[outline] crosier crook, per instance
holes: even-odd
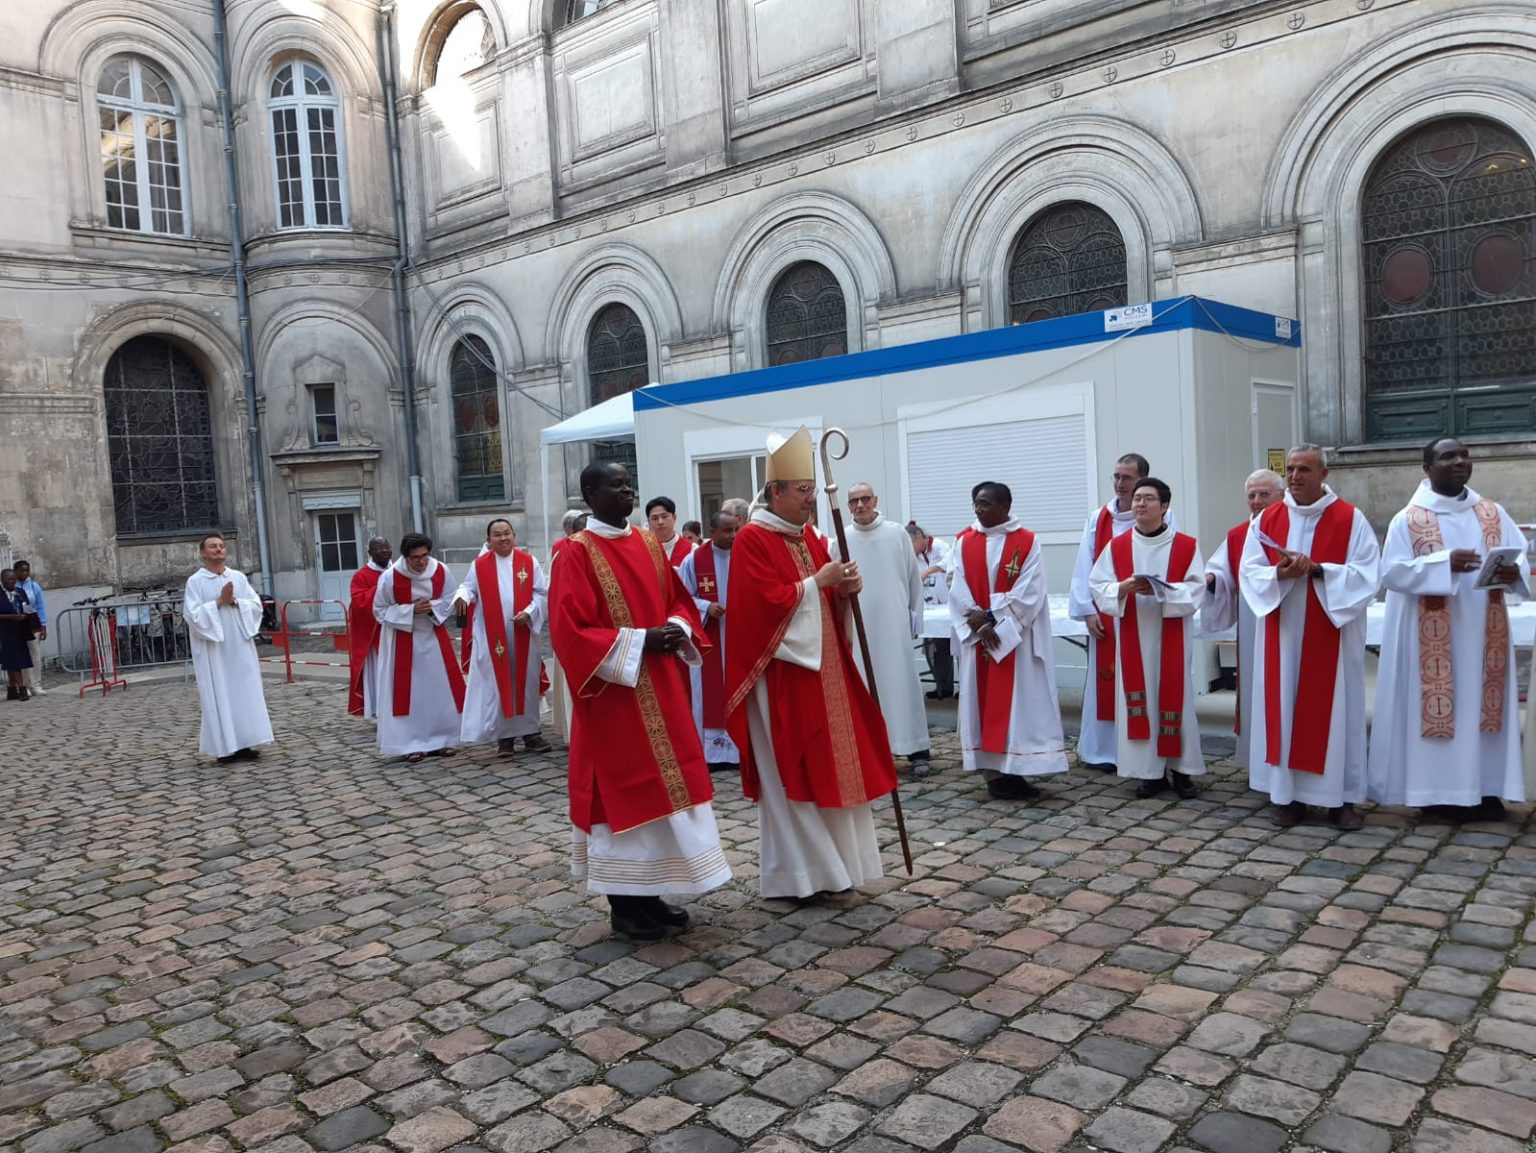
[[[829,501],[840,555],[845,561],[851,559],[841,509],[836,498],[838,487],[833,478],[831,461],[845,459],[849,448],[849,441],[845,432],[836,426],[823,432],[820,444],[820,455],[826,483],[824,489]],[[857,594],[848,596],[860,648],[868,690],[877,708],[879,707],[879,696],[861,609]],[[893,812],[906,870],[909,876],[914,874],[912,857],[898,788],[893,786],[891,793]],[[834,454],[828,444],[834,436],[841,440],[841,450]]]

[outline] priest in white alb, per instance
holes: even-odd
[[[1251,473],[1245,484],[1245,495],[1249,516],[1227,533],[1224,542],[1211,556],[1206,565],[1206,596],[1199,612],[1202,629],[1208,635],[1235,628],[1236,636],[1235,670],[1237,703],[1234,731],[1238,737],[1231,762],[1241,768],[1246,768],[1248,751],[1244,733],[1245,718],[1251,717],[1252,685],[1251,661],[1255,618],[1239,594],[1237,573],[1252,520],[1265,508],[1282,500],[1285,484],[1278,474],[1267,468]]]
[[[488,523],[486,544],[454,597],[469,607],[465,654],[466,682],[460,736],[465,745],[497,740],[499,753],[511,754],[519,737],[527,751],[542,752],[550,747],[540,732],[541,661],[536,640],[547,619],[547,586],[543,569],[531,554],[516,547],[516,533],[509,520],[500,517]]]
[[[923,692],[915,658],[914,644],[923,610],[923,585],[915,551],[905,529],[886,519],[878,509],[878,496],[869,484],[861,482],[848,488],[848,505],[852,522],[847,528],[848,549],[864,581],[860,601],[876,679],[879,702],[893,755],[906,756],[915,778],[927,776],[931,770],[931,749]],[[854,661],[862,676],[865,667],[854,635]],[[836,539],[827,541],[833,559],[839,555]]]
[[[1340,829],[1359,829],[1364,819],[1354,806],[1366,797],[1365,633],[1367,611],[1379,588],[1380,552],[1365,514],[1342,500],[1324,483],[1329,471],[1321,447],[1301,444],[1286,457],[1287,492],[1284,500],[1265,509],[1247,536],[1239,577],[1241,594],[1257,619],[1253,660],[1253,715],[1249,733],[1250,783],[1277,805],[1276,822],[1285,828],[1305,819],[1308,805],[1327,809]]]
[[[694,600],[710,647],[702,653],[702,662],[690,668],[693,714],[710,772],[739,770],[740,754],[726,726],[725,693],[725,631],[723,620],[728,610],[732,547],[740,524],[737,516],[722,509],[711,516],[708,539],[690,551],[678,567],[679,578]]]
[[[1505,509],[1467,487],[1474,469],[1468,448],[1455,438],[1440,438],[1424,448],[1424,478],[1406,508],[1393,516],[1380,563],[1386,593],[1386,617],[1378,667],[1377,696],[1369,749],[1368,797],[1379,804],[1417,806],[1435,817],[1456,820],[1498,820],[1504,816],[1504,803],[1526,800],[1521,751],[1518,688],[1507,601],[1511,594],[1530,597],[1530,572],[1524,535]]]
[[[1180,798],[1191,798],[1198,792],[1191,777],[1205,774],[1192,672],[1193,617],[1205,595],[1204,567],[1195,538],[1175,531],[1164,522],[1172,499],[1169,485],[1155,477],[1137,480],[1130,501],[1135,524],[1130,532],[1116,536],[1095,562],[1090,581],[1097,607],[1113,621],[1115,641],[1116,766],[1119,777],[1139,780],[1136,796],[1151,798],[1170,784]]]
[[[422,533],[408,533],[402,538],[399,557],[378,582],[373,609],[380,626],[377,726],[379,752],[386,756],[401,756],[414,764],[427,755],[450,756],[459,743],[464,693],[463,675],[444,622],[454,613],[455,584],[447,567],[431,556],[432,539]]]
[[[1088,636],[1087,664],[1076,758],[1084,767],[1114,772],[1117,742],[1115,689],[1115,635],[1111,618],[1097,611],[1089,581],[1093,566],[1113,538],[1131,530],[1134,523],[1130,502],[1135,483],[1150,474],[1149,460],[1137,453],[1126,453],[1115,462],[1111,478],[1114,496],[1108,503],[1088,514],[1069,588],[1069,617],[1084,623]],[[1177,519],[1170,510],[1165,521],[1170,529],[1177,531]]]
[[[1048,589],[1042,551],[1034,533],[1011,515],[1011,490],[1000,482],[983,482],[972,489],[974,524],[961,537],[952,556],[953,583],[948,592],[949,615],[960,644],[958,726],[964,771],[982,771],[993,798],[1027,800],[1041,795],[1028,778],[1068,771],[1054,672],[1055,659],[1048,604]]]
[[[199,554],[203,567],[187,579],[181,611],[188,628],[193,665],[201,707],[200,751],[223,762],[259,759],[256,746],[274,741],[264,697],[259,664],[254,642],[262,620],[262,602],[243,573],[226,566],[226,540],[220,533],[209,533],[200,541]]]

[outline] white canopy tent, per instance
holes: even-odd
[[[543,508],[543,524],[546,547],[554,542],[550,533],[549,482],[550,446],[603,441],[634,441],[635,435],[633,392],[611,398],[540,431],[541,488]]]

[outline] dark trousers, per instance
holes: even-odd
[[[954,670],[950,638],[945,638],[925,638],[923,644],[924,654],[934,680],[935,690],[942,695],[954,695]]]

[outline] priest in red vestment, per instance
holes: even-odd
[[[711,804],[713,789],[692,716],[688,669],[699,664],[707,640],[694,603],[653,534],[627,524],[635,500],[627,469],[617,463],[594,463],[581,473],[582,495],[593,511],[586,529],[571,538],[551,572],[549,599],[552,643],[571,689],[573,718],[568,770],[569,811],[573,829],[573,876],[609,899],[613,929],[624,935],[649,941],[688,923],[688,912],[662,900],[662,894],[700,895],[730,879]]]
[[[732,599],[726,618],[726,688],[728,727],[741,754],[744,789],[759,805],[762,896],[799,898],[848,890],[884,875],[870,805],[896,788],[896,776],[883,719],[853,663],[848,637],[851,622],[847,599],[861,588],[857,564],[831,561],[824,539],[808,523],[817,499],[813,453],[809,432],[803,427],[790,437],[770,436],[765,503],[738,534],[733,550]]]
[[[379,579],[388,568],[392,557],[391,543],[383,537],[373,537],[366,543],[370,561],[355,573],[351,581],[347,623],[348,631],[350,680],[348,712],[353,716],[374,717],[376,709],[378,649],[380,626],[373,612],[374,600]]]

